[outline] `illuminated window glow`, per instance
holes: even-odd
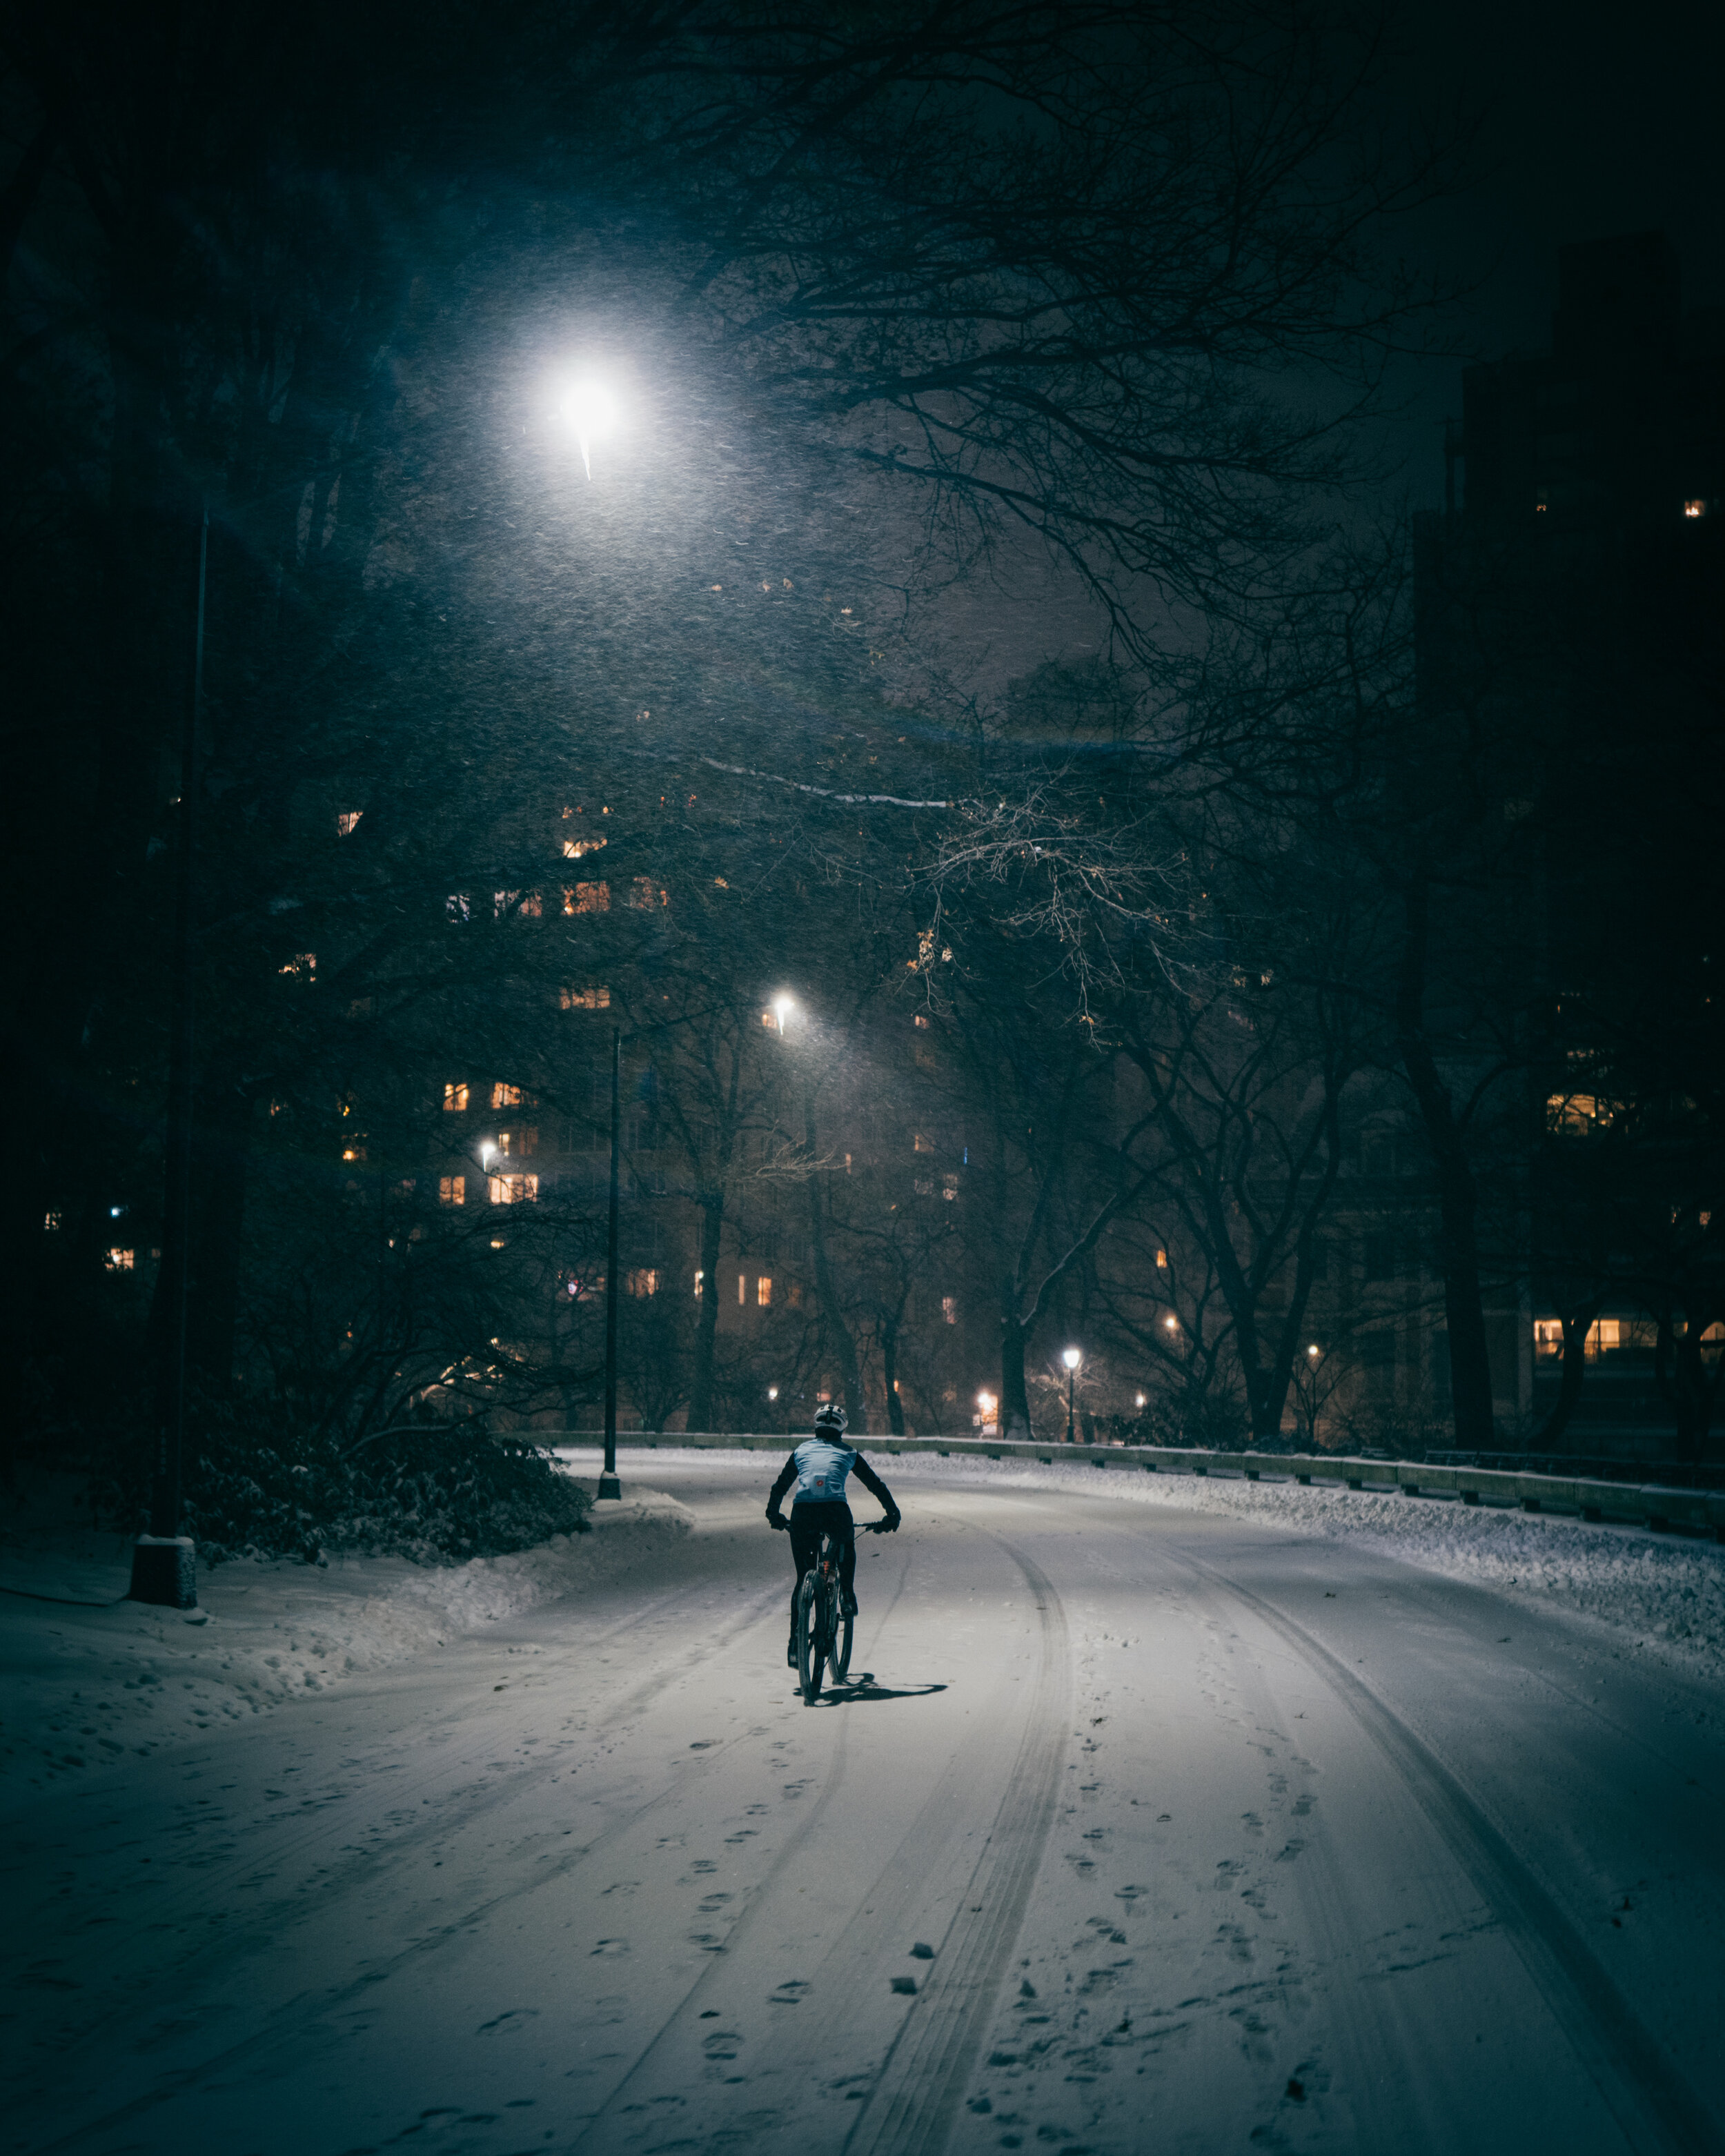
[[[538,1194],[538,1177],[533,1173],[495,1174],[488,1177],[488,1195],[490,1204],[505,1204],[536,1201]]]
[[[1708,503],[1705,498],[1690,498],[1684,501],[1683,506],[1683,515],[1686,520],[1699,520],[1708,513]]]
[[[761,1307],[770,1307],[773,1299],[773,1278],[768,1276],[757,1276],[756,1286],[756,1296],[757,1306]]]
[[[601,836],[594,838],[564,839],[562,843],[562,853],[564,859],[579,860],[586,854],[604,848],[608,843],[607,837]]]
[[[460,1175],[440,1177],[439,1186],[439,1198],[440,1204],[459,1206],[465,1204],[465,1178]]]
[[[608,985],[589,985],[583,987],[569,984],[559,988],[559,1006],[565,1010],[584,1009],[605,1009],[610,1007],[610,990]]]
[[[610,892],[608,881],[579,882],[572,887],[563,887],[562,912],[567,916],[609,911]]]
[[[127,1271],[136,1269],[136,1251],[129,1248],[109,1249],[105,1254],[105,1268],[110,1271]]]
[[[956,1325],[958,1318],[957,1301],[955,1296],[947,1295],[942,1297],[942,1313],[943,1322],[949,1325]]]
[[[649,1297],[658,1293],[661,1276],[657,1269],[631,1269],[624,1276],[627,1294],[637,1298]]]
[[[446,1111],[459,1112],[465,1111],[469,1106],[469,1088],[466,1083],[445,1082],[444,1091],[444,1107]]]

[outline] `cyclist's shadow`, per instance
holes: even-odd
[[[944,1691],[948,1687],[943,1683],[933,1683],[911,1687],[892,1688],[878,1685],[870,1673],[865,1672],[845,1685],[823,1691],[816,1705],[860,1704],[927,1697]]]

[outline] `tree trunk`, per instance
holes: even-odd
[[[1429,919],[1429,891],[1424,876],[1416,876],[1407,887],[1404,943],[1396,1009],[1397,1047],[1422,1117],[1437,1174],[1440,1214],[1439,1250],[1445,1284],[1455,1433],[1458,1445],[1466,1450],[1490,1450],[1494,1438],[1492,1387],[1480,1285],[1476,1230],[1477,1192],[1460,1127],[1425,1029],[1423,1009]]]
[[[192,1276],[196,1286],[188,1315],[187,1359],[203,1378],[223,1389],[232,1383],[239,1301],[253,1106],[251,1096],[242,1089],[234,1057],[220,1056],[202,1091],[193,1202]],[[384,1330],[380,1308],[380,1340]],[[380,1267],[388,1261],[380,1250]]]
[[[1656,1359],[1656,1377],[1658,1389],[1674,1414],[1676,1457],[1685,1463],[1697,1463],[1703,1457],[1725,1363],[1725,1354],[1718,1358],[1709,1373],[1701,1342],[1709,1318],[1688,1317],[1681,1336],[1676,1337],[1669,1314],[1660,1313]]]
[[[825,1235],[824,1210],[819,1174],[810,1173],[807,1182],[815,1285],[822,1311],[823,1330],[838,1364],[850,1428],[854,1434],[861,1435],[867,1431],[867,1413],[854,1342],[837,1291]],[[810,1161],[818,1157],[812,1096],[805,1102],[805,1142]]]
[[[1004,1293],[1001,1318],[1001,1370],[999,1422],[1002,1436],[1025,1441],[1032,1435],[1024,1373],[1026,1330],[1019,1317],[1014,1302],[1005,1300],[1011,1292],[1009,1284]]]
[[[723,1188],[704,1192],[700,1200],[702,1210],[701,1256],[701,1301],[698,1315],[693,1378],[686,1426],[691,1431],[711,1431],[713,1428],[713,1387],[717,1313],[719,1304],[717,1270],[721,1253],[725,1201]]]
[[[1532,1440],[1531,1449],[1538,1452],[1554,1450],[1567,1428],[1580,1395],[1585,1373],[1585,1346],[1587,1335],[1600,1308],[1597,1299],[1579,1309],[1562,1315],[1563,1338],[1562,1367],[1558,1394],[1552,1410]]]
[[[897,1388],[896,1351],[898,1340],[899,1320],[896,1315],[883,1319],[879,1335],[882,1355],[882,1365],[889,1429],[892,1435],[902,1437],[905,1434],[904,1414]]]

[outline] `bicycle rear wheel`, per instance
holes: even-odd
[[[835,1582],[829,1588],[829,1662],[832,1684],[839,1685],[848,1682],[853,1643],[855,1618],[843,1613],[841,1590]]]
[[[826,1650],[822,1636],[822,1598],[814,1569],[806,1574],[798,1592],[796,1626],[800,1686],[805,1704],[813,1704],[819,1696]]]

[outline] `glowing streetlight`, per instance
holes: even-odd
[[[1142,1409],[1147,1404],[1147,1395],[1141,1391],[1135,1394],[1135,1404],[1137,1408]]]
[[[616,425],[615,402],[603,385],[589,378],[577,382],[567,393],[562,405],[562,419],[577,438],[588,479],[591,480],[590,445],[593,440],[603,438]]]
[[[1315,1360],[1320,1357],[1321,1352],[1320,1347],[1315,1342],[1308,1346],[1307,1352],[1309,1358]]]
[[[788,1017],[796,1009],[795,999],[788,993],[782,993],[774,998],[772,1007],[778,1029],[783,1035],[787,1032]]]
[[[769,1401],[776,1401],[778,1396],[778,1387],[772,1386],[768,1389],[767,1396]]]
[[[1065,1441],[1070,1445],[1075,1441],[1075,1405],[1076,1373],[1082,1358],[1081,1351],[1075,1347],[1070,1347],[1063,1352],[1061,1359],[1067,1370],[1069,1384],[1068,1425]]]

